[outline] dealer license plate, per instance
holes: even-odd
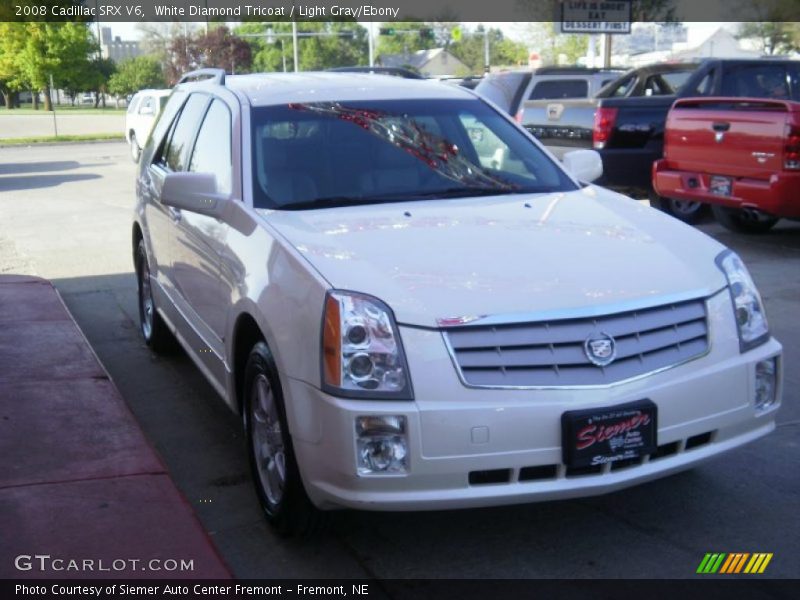
[[[568,467],[582,467],[595,466],[617,461],[637,459],[645,455],[655,452],[657,445],[657,407],[651,400],[641,400],[617,406],[573,411],[568,411],[562,414],[562,439],[563,461]]]
[[[720,176],[712,176],[710,179],[710,193],[721,196],[731,196],[731,178]]]

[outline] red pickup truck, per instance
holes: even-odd
[[[653,163],[652,173],[653,185],[658,194],[668,198],[709,203],[719,222],[730,230],[752,233],[768,231],[780,218],[800,218],[800,103],[782,99],[706,97],[682,99],[674,103],[667,117],[663,158]]]

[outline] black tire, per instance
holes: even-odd
[[[725,228],[738,233],[757,234],[766,233],[777,223],[779,219],[753,210],[744,210],[715,205],[711,209],[718,222]]]
[[[284,536],[299,535],[309,536],[321,526],[323,515],[311,502],[304,488],[295,456],[286,418],[284,400],[276,366],[269,349],[264,342],[259,342],[252,348],[245,368],[242,403],[248,455],[253,481],[260,504],[267,520],[276,531]]]
[[[652,207],[657,208],[679,220],[689,224],[695,224],[702,220],[707,211],[705,205],[699,202],[687,201],[667,198],[660,196],[654,192],[650,192],[650,203]]]
[[[134,132],[130,132],[130,144],[131,154],[132,160],[137,164],[141,155],[141,148],[138,143],[138,141]]]
[[[150,271],[144,242],[141,238],[137,243],[135,258],[135,266],[137,278],[138,302],[140,321],[140,331],[146,344],[157,354],[172,354],[177,348],[177,341],[157,311],[153,298],[150,279]]]

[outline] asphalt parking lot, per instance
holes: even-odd
[[[300,577],[437,578],[569,578],[692,577],[705,552],[770,552],[775,554],[765,577],[797,577],[800,551],[800,441],[800,368],[800,223],[781,222],[768,236],[748,237],[729,233],[711,221],[699,227],[742,255],[764,296],[772,332],[784,344],[785,392],[777,430],[768,437],[686,473],[606,496],[579,500],[466,511],[392,514],[344,512],[335,514],[327,530],[311,541],[275,537],[262,519],[250,482],[239,419],[229,411],[185,355],[164,359],[153,356],[140,340],[130,245],[134,166],[123,143],[103,143],[0,149],[0,273],[35,274],[52,280],[172,475],[238,578]]]

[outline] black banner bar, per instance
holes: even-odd
[[[795,0],[712,0],[699,2],[695,0],[493,0],[489,3],[485,0],[0,0],[0,21],[85,21],[96,20],[112,22],[193,21],[246,21],[317,20],[326,21],[349,20],[387,22],[399,21],[526,22],[562,20],[562,15],[582,15],[593,20],[609,22],[620,21],[630,12],[633,22],[684,21],[725,22],[735,15],[736,21],[800,21],[800,3]]]

